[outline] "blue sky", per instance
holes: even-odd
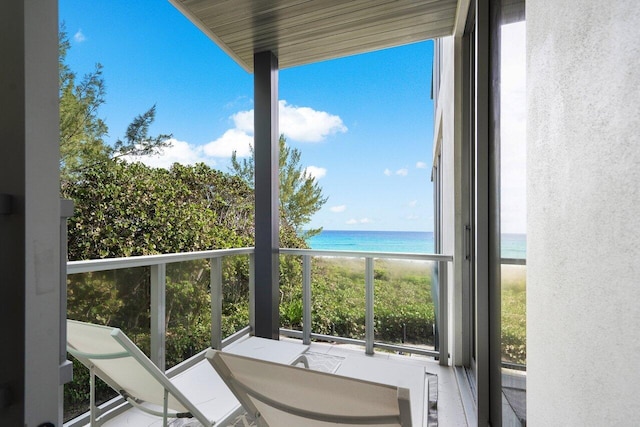
[[[432,159],[433,108],[430,96],[432,42],[423,43],[279,71],[279,90],[281,122],[280,131],[286,134],[289,145],[302,150],[302,164],[315,174],[329,200],[310,225],[328,229],[433,231],[432,185],[430,179]],[[159,157],[143,160],[153,166],[165,166],[175,161],[186,163],[201,161],[227,172],[232,148],[243,154],[252,136],[253,78],[215,45],[167,1],[60,0],[60,21],[64,22],[72,45],[66,62],[80,75],[92,70],[97,61],[103,65],[107,92],[106,103],[99,112],[109,127],[109,142],[121,137],[132,119],[155,104],[158,113],[151,133],[173,133],[174,146]]]

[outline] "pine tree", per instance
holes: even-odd
[[[139,115],[129,124],[124,138],[117,140],[114,146],[110,146],[103,140],[108,134],[108,126],[98,115],[98,110],[105,102],[106,89],[102,73],[102,65],[97,63],[93,71],[83,76],[79,81],[76,73],[71,70],[65,61],[71,45],[63,26],[60,31],[59,44],[59,91],[60,125],[60,170],[62,182],[78,179],[80,172],[95,166],[126,155],[133,156],[150,154],[170,145],[169,139],[172,135],[162,134],[155,136],[148,136],[149,125],[154,121],[156,110],[155,105],[144,113]]]
[[[327,199],[322,193],[322,189],[315,178],[305,171],[300,164],[301,158],[300,150],[287,146],[285,136],[281,135],[279,139],[279,154],[280,220],[294,228],[301,237],[306,239],[321,232],[322,228],[305,230],[304,227],[310,222],[313,215],[326,203]],[[255,150],[252,145],[251,150],[252,154],[249,158],[238,160],[236,152],[232,154],[230,171],[245,181],[252,188],[254,188]]]

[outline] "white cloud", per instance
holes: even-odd
[[[314,166],[308,166],[305,170],[305,175],[313,177],[317,180],[318,180],[323,177],[326,176],[327,170],[328,169]]]
[[[408,207],[416,207],[418,202],[418,200],[414,200],[410,201],[408,205],[410,206]]]
[[[409,169],[405,168],[398,169],[398,170],[394,172],[390,169],[389,168],[385,169],[383,173],[387,176],[396,175],[401,176],[405,176],[409,175]]]
[[[428,166],[426,162],[418,161],[416,164],[416,168],[421,169],[426,169],[427,167]]]
[[[407,216],[406,219],[410,221],[415,221],[420,219],[419,215],[411,214]]]
[[[330,206],[330,211],[336,213],[344,212],[346,210],[347,206],[345,205],[339,205],[331,207]]]
[[[301,142],[319,142],[324,140],[327,136],[338,133],[343,133],[348,130],[339,116],[322,111],[318,111],[308,107],[300,107],[287,104],[286,100],[279,100],[279,131],[287,137],[293,140]],[[254,131],[254,110],[241,111],[231,116],[233,122],[236,129],[252,135]]]
[[[251,155],[251,146],[254,140],[253,133],[253,120],[254,110],[239,111],[230,117],[234,126],[217,139],[201,146],[195,146],[183,141],[171,139],[172,146],[165,149],[160,155],[128,157],[123,158],[130,162],[140,161],[150,166],[167,168],[176,162],[183,164],[191,164],[202,162],[212,165],[216,164],[215,158],[229,158],[235,150],[238,157],[247,157]],[[298,107],[289,105],[282,99],[279,103],[280,111],[280,131],[292,139],[304,142],[312,142],[321,141],[329,135],[348,131],[339,116],[334,115],[307,107]],[[310,166],[305,169],[305,173],[317,179],[325,177],[328,169],[316,166]],[[84,36],[79,30],[74,38],[84,40]]]
[[[214,141],[208,143],[203,146],[204,153],[209,156],[216,157],[231,157],[233,151],[236,151],[238,157],[247,157],[251,155],[251,151],[250,147],[253,142],[253,137],[249,135],[241,129],[234,128],[226,131],[221,137]]]
[[[83,33],[81,29],[80,29],[74,34],[73,38],[75,42],[80,43],[84,42],[86,40],[86,36]]]
[[[369,224],[374,222],[372,220],[368,218],[354,219],[353,218],[346,221],[346,224],[350,225],[361,224]]]
[[[339,116],[330,114],[326,112],[314,110],[308,107],[300,107],[289,105],[284,99],[279,102],[279,116],[280,114],[279,126],[280,132],[285,134],[285,136],[294,140],[302,142],[319,142],[323,140],[328,136],[339,132],[343,133],[347,131],[347,127],[343,124],[342,120]]]
[[[407,176],[409,172],[410,171],[406,168],[403,168],[399,169],[394,172],[387,168],[386,168],[383,173],[387,176],[391,176],[395,174],[395,175],[402,176]]]
[[[206,155],[202,147],[195,146],[184,141],[180,141],[173,138],[169,140],[171,146],[164,148],[161,153],[152,155],[142,156],[123,156],[122,159],[131,162],[141,162],[151,167],[155,167],[168,169],[174,163],[178,163],[186,165],[190,165],[202,162],[212,166],[216,164],[215,160]]]
[[[231,116],[233,122],[236,129],[245,132],[245,133],[253,135],[254,131],[254,109],[251,110],[241,111]]]

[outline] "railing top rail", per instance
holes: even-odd
[[[250,254],[254,252],[254,248],[250,247],[244,248],[237,248],[213,250],[190,252],[126,257],[76,261],[71,261],[67,263],[67,274],[72,274],[140,267],[179,262],[228,256]]]
[[[379,258],[396,259],[409,260],[432,261],[442,261],[449,262],[453,261],[453,255],[435,254],[405,253],[381,252],[357,251],[320,250],[304,249],[280,248],[280,253],[288,255],[306,255],[317,256],[336,257],[359,258]]]
[[[148,266],[170,263],[229,256],[250,254],[254,252],[254,247],[245,247],[191,252],[112,258],[77,261],[71,261],[67,263],[67,274],[73,274]],[[280,248],[280,253],[287,255],[303,255],[332,257],[392,259],[427,261],[438,261],[453,262],[453,256],[442,254],[405,253],[358,251],[323,250],[288,248]],[[510,265],[526,265],[526,259],[514,258],[501,258],[501,264]]]
[[[526,259],[520,258],[501,258],[501,264],[510,265],[526,265]]]

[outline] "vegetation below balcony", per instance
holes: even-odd
[[[502,355],[503,361],[519,364],[526,365],[526,267],[522,266],[503,265],[502,270]]]

